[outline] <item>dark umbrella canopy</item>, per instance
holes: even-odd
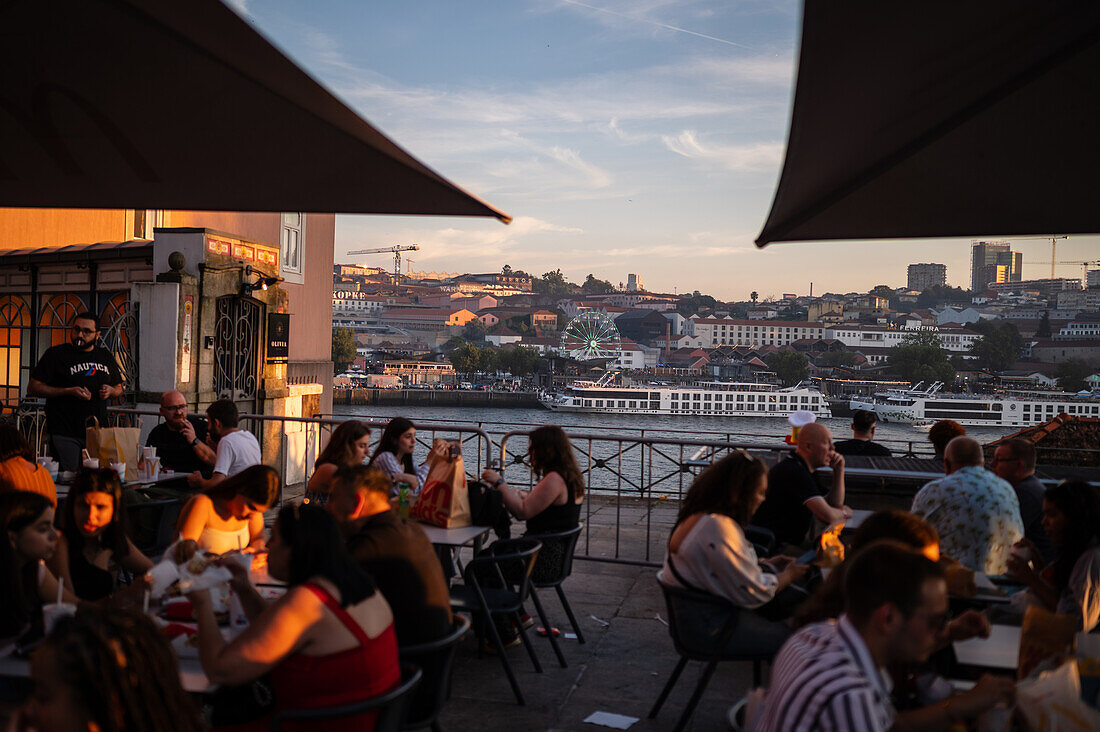
[[[771,211],[756,244],[804,240],[1088,234],[1100,233],[1099,176],[1100,167],[1100,3],[1035,0],[995,0],[882,2],[878,0],[806,0],[796,90],[785,162]]]
[[[453,185],[409,155],[333,96],[218,0],[7,0],[0,7],[0,206],[277,211],[493,216],[507,223],[511,218]]]

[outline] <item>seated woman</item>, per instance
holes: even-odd
[[[222,554],[232,551],[261,552],[264,547],[264,524],[263,515],[278,499],[280,492],[280,480],[277,472],[268,466],[256,465],[226,479],[204,492],[194,495],[182,508],[177,524],[177,530],[181,535],[180,550],[184,556],[192,549],[201,549],[211,553]]]
[[[55,508],[57,504],[56,486],[49,472],[35,462],[34,452],[24,436],[13,426],[6,424],[0,424],[0,489],[13,489],[34,492],[46,496]]]
[[[315,462],[314,472],[309,481],[304,498],[304,502],[324,506],[331,492],[331,483],[334,475],[340,467],[364,464],[369,447],[370,430],[363,422],[356,420],[349,420],[339,425],[333,432],[327,445]]]
[[[498,471],[488,469],[482,472],[482,479],[500,491],[505,507],[515,518],[526,521],[526,534],[539,534],[566,531],[578,525],[585,489],[583,476],[576,462],[570,441],[562,429],[556,426],[544,426],[536,429],[531,433],[528,453],[532,470],[540,479],[530,491],[522,492],[510,487]]]
[[[251,585],[243,568],[230,557],[218,561],[235,575],[231,583],[250,622],[248,629],[227,644],[219,629],[208,590],[189,594],[198,623],[198,644],[201,666],[212,683],[237,686],[269,673],[274,689],[275,709],[320,708],[344,705],[386,692],[401,680],[392,611],[367,574],[348,555],[333,517],[318,506],[284,506],[279,512],[268,547],[270,576],[287,582],[288,592],[268,606]],[[308,730],[373,730],[373,714],[326,723],[310,722]]]
[[[1100,622],[1100,490],[1081,480],[1065,480],[1045,492],[1043,504],[1043,528],[1057,548],[1057,559],[1049,566],[1045,566],[1035,546],[1028,540],[1021,541],[1015,547],[1028,549],[1029,559],[1022,558],[1015,550],[1009,561],[1009,575],[1025,584],[1028,592],[1035,601],[1049,610],[1071,615],[1079,619],[1081,631],[1092,632]]]
[[[48,565],[56,576],[66,577],[76,595],[86,601],[97,601],[110,595],[117,589],[118,569],[123,569],[136,576],[144,575],[154,564],[129,539],[126,522],[126,511],[122,509],[122,486],[118,474],[112,469],[82,470],[74,480],[60,512],[58,524],[61,534],[57,550]],[[135,593],[145,588],[142,583],[129,585]]]
[[[658,574],[659,581],[665,585],[705,592],[725,598],[738,607],[756,611],[772,603],[769,620],[759,613],[742,613],[729,643],[744,653],[774,654],[790,634],[790,627],[779,619],[790,611],[773,602],[779,593],[803,576],[809,568],[789,557],[777,556],[762,564],[743,530],[766,498],[767,468],[763,462],[743,452],[735,452],[710,465],[696,478],[686,495],[670,538],[663,569]]]
[[[48,498],[40,494],[23,491],[11,491],[0,494],[0,545],[0,590],[4,592],[0,607],[0,638],[15,638],[30,626],[42,628],[42,605],[57,601],[58,581],[43,563],[56,551],[58,535],[54,527],[54,512]],[[62,596],[64,602],[77,603],[77,598],[65,587]]]
[[[416,429],[412,422],[406,418],[396,417],[388,423],[371,458],[369,465],[386,473],[394,482],[393,495],[397,495],[397,483],[407,483],[412,494],[419,494],[427,478],[430,466],[427,460],[416,468],[412,458],[416,443]],[[431,453],[441,457],[445,455],[449,444],[443,439],[436,439],[431,449]]]
[[[166,732],[199,732],[204,729],[197,707],[181,687],[177,663],[166,638],[146,615],[136,610],[110,609],[83,605],[75,617],[61,619],[52,633],[31,656],[30,675],[34,690],[18,713],[11,729],[60,730],[162,730]]]

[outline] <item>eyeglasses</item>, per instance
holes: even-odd
[[[92,329],[80,328],[75,326],[71,329],[75,332],[80,334],[91,335],[96,333],[97,331],[96,329]]]
[[[186,404],[180,404],[178,405],[174,405],[162,406],[161,409],[171,412],[178,411],[184,411],[188,408]]]

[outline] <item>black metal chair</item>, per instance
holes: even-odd
[[[578,643],[583,644],[585,640],[576,618],[562,588],[562,584],[571,573],[575,548],[583,527],[583,523],[574,528],[563,532],[540,534],[529,534],[525,536],[542,542],[543,547],[532,573],[532,584],[537,589],[554,588],[577,637]],[[549,634],[550,628],[546,618],[540,616]]]
[[[760,686],[762,661],[770,660],[770,655],[750,654],[727,652],[727,645],[737,626],[741,613],[751,612],[734,605],[724,598],[698,591],[661,585],[668,613],[669,632],[676,650],[681,657],[649,714],[650,719],[655,718],[689,660],[704,661],[706,665],[686,707],[674,728],[676,732],[684,729],[708,684],[719,662],[728,661],[753,661],[754,686]]]
[[[542,668],[520,619],[519,611],[531,593],[530,577],[542,543],[535,540],[520,538],[497,541],[484,552],[470,561],[463,570],[464,584],[451,587],[451,608],[457,612],[480,613],[482,631],[478,637],[484,637],[484,627],[488,629],[518,703],[524,705],[525,701],[503,647],[502,640],[493,620],[494,616],[500,616],[514,623],[536,671],[542,673]]]
[[[423,673],[422,681],[414,696],[409,717],[402,726],[402,730],[420,729],[429,725],[434,732],[440,732],[438,717],[450,695],[453,662],[459,641],[470,628],[470,620],[460,615],[454,615],[451,633],[434,641],[399,648],[399,652],[402,663],[412,663],[420,667]]]
[[[399,732],[406,715],[413,692],[420,682],[423,673],[416,665],[403,663],[401,681],[398,686],[383,694],[351,704],[335,707],[308,709],[285,710],[274,715],[270,723],[270,732],[278,732],[283,724],[293,721],[314,723],[322,721],[352,717],[374,710],[378,710],[375,728],[376,732]]]

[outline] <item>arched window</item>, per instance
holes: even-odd
[[[15,409],[19,402],[23,381],[22,370],[30,367],[30,355],[27,351],[32,320],[29,308],[25,299],[17,295],[0,295],[0,399],[2,403],[0,411],[5,412]]]
[[[42,295],[38,326],[39,332],[37,360],[49,347],[66,342],[69,338],[69,329],[75,316],[88,309],[86,301],[80,296],[69,293],[51,295],[47,294]]]

